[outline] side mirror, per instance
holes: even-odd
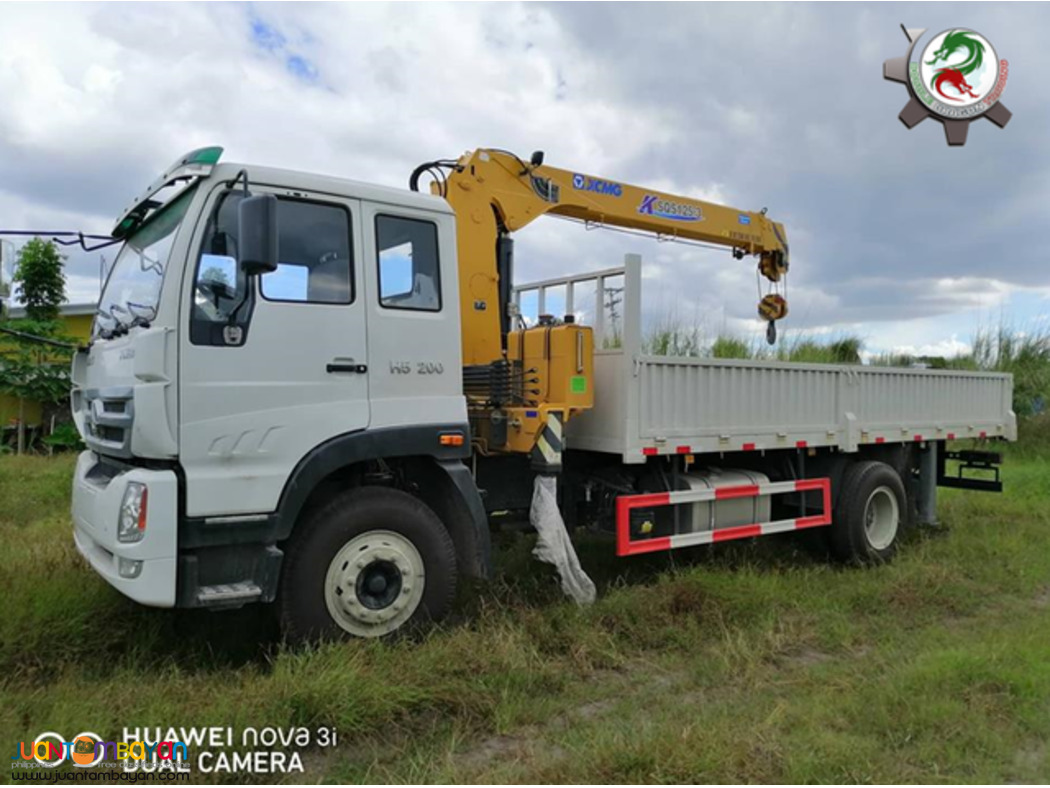
[[[271,193],[243,198],[238,205],[238,265],[248,276],[264,274],[276,270],[278,265],[278,252],[277,197]]]

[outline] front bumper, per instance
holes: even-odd
[[[95,571],[120,592],[141,604],[159,607],[174,607],[176,598],[177,532],[177,478],[173,471],[136,468],[124,470],[105,464],[95,452],[85,451],[79,455],[73,482],[72,509],[75,545]],[[144,538],[134,543],[118,542],[117,533],[121,502],[129,482],[139,482],[148,488],[147,523]],[[120,558],[143,562],[136,577],[121,577]]]

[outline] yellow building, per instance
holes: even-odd
[[[90,335],[91,326],[97,306],[92,303],[66,304],[61,308],[60,319],[63,325],[62,334],[86,342]],[[8,395],[0,394],[0,428],[16,428],[19,414],[19,403],[17,398]],[[40,402],[28,401],[24,405],[25,424],[30,427],[39,425],[42,418],[42,408]],[[25,310],[21,307],[12,307],[9,313],[10,317],[16,319],[25,317]]]

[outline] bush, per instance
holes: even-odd
[[[717,337],[710,349],[710,356],[715,358],[726,359],[748,359],[752,358],[756,355],[752,346],[744,340],[739,338],[723,334]]]
[[[42,439],[43,443],[53,449],[58,450],[65,450],[78,451],[82,450],[85,446],[75,425],[71,422],[62,422],[57,424],[51,434]]]

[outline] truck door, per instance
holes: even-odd
[[[370,417],[360,206],[356,200],[275,190],[278,197],[279,269],[250,281],[236,269],[238,192],[217,191],[195,243],[196,265],[189,265],[182,318],[188,325],[180,344],[180,456],[187,483],[187,517],[273,512],[292,469],[309,451],[335,436],[367,428]],[[267,191],[253,186],[254,194]]]

